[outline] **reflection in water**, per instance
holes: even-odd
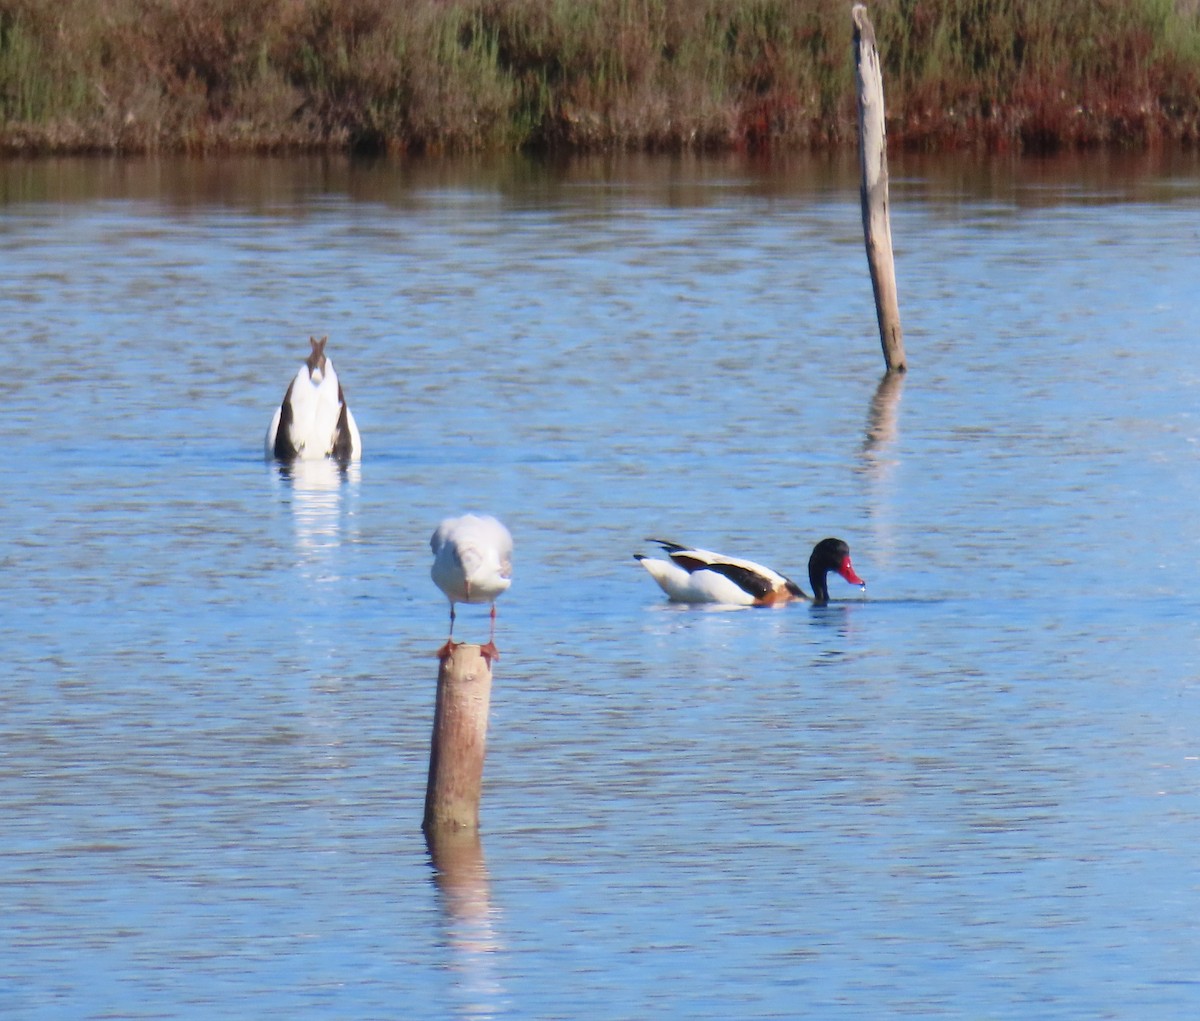
[[[897,439],[897,409],[906,373],[887,372],[882,377],[873,397],[868,412],[867,428],[862,450],[868,468],[889,465],[883,456]]]
[[[887,372],[882,377],[869,406],[865,436],[861,449],[861,472],[867,475],[870,483],[869,512],[873,527],[874,555],[881,559],[886,552],[894,551],[897,541],[894,531],[896,516],[890,510],[892,476],[899,459],[891,452],[898,438],[898,407],[906,373]]]
[[[0,485],[0,558],[22,582],[0,587],[0,638],[10,683],[0,685],[0,882],[5,888],[0,1001],[9,1017],[113,1017],[137,990],[139,1013],[197,1021],[254,1010],[257,1017],[797,1018],[1163,1018],[1195,1015],[1200,904],[1190,852],[1199,842],[1200,597],[1186,580],[1199,558],[1200,370],[1185,357],[1196,326],[1200,149],[1155,181],[1048,161],[930,160],[928,176],[893,174],[893,204],[905,206],[906,310],[931,348],[910,381],[890,378],[831,339],[861,334],[864,307],[845,301],[844,279],[863,277],[857,174],[831,179],[671,159],[626,179],[620,158],[589,160],[566,175],[486,177],[471,167],[326,161],[7,161],[0,180],[14,183],[0,231],[9,276],[0,301],[10,333],[31,340],[2,384],[10,482]],[[526,537],[502,722],[504,781],[489,789],[489,870],[428,852],[416,833],[433,697],[429,655],[445,609],[428,577],[428,524],[466,500],[510,515]],[[647,589],[627,544],[662,524],[737,548],[792,522],[802,535],[845,534],[870,585],[870,602],[740,613],[666,606]],[[277,470],[258,453],[276,387],[277,342],[317,323],[356,338],[354,403],[380,440],[355,481],[330,462]],[[764,373],[793,411],[763,414]],[[1004,346],[985,351],[973,339],[982,321]],[[120,336],[120,358],[95,357]]]
[[[345,506],[349,495],[356,492],[361,466],[356,462],[345,466],[332,459],[277,464],[278,477],[290,497],[294,536],[295,571],[299,577],[306,612],[293,615],[288,624],[294,631],[293,648],[303,657],[306,669],[319,679],[304,713],[323,767],[331,772],[345,768],[345,749],[350,742],[346,716],[338,699],[323,698],[323,694],[343,690],[348,659],[343,641],[329,621],[337,616],[343,597],[346,560],[340,548],[343,540],[343,519],[349,516]]]
[[[356,487],[360,476],[360,465],[356,462],[344,466],[330,458],[317,461],[301,461],[278,465],[279,476],[292,490],[292,505],[297,552],[305,559],[320,557],[322,551],[338,546],[341,539],[343,483]]]
[[[501,1013],[503,988],[496,973],[494,954],[502,948],[495,930],[496,913],[490,903],[489,879],[478,830],[455,830],[432,827],[425,832],[434,873],[433,880],[439,891],[448,944],[454,953],[453,969],[461,976],[458,988],[464,999],[456,1012],[459,1017],[477,1019],[494,1017]]]

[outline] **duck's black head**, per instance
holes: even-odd
[[[809,579],[813,592],[813,604],[819,606],[827,605],[829,598],[827,580],[827,574],[832,571],[837,573],[850,583],[865,587],[866,583],[855,572],[851,562],[849,545],[844,541],[836,538],[825,538],[815,546],[809,560]]]

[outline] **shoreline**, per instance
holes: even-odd
[[[173,5],[138,0],[0,0],[0,155],[160,154],[454,154],[522,151],[547,154],[849,151],[857,145],[849,7],[816,0],[586,0],[562,4],[546,0],[272,0],[185,0]],[[951,0],[927,0],[904,21],[895,3],[870,8],[883,59],[889,145],[894,151],[1032,153],[1200,144],[1200,2],[1196,0],[1126,0],[1121,3],[1040,0],[964,6]]]

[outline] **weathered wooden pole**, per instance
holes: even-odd
[[[491,666],[478,644],[448,644],[446,653],[440,659],[423,825],[424,831],[478,829],[480,802],[492,679]]]
[[[881,341],[888,372],[902,373],[907,369],[899,312],[890,223],[884,101],[881,67],[874,30],[865,6],[859,4],[852,7],[859,120],[859,146],[861,177],[860,196],[866,248],[874,294]]]

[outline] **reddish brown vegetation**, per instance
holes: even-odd
[[[852,143],[855,132],[848,3],[811,0],[57,0],[0,0],[0,145],[10,151],[283,149],[468,150],[525,147],[556,149],[825,147]],[[883,54],[891,139],[906,146],[1029,149],[1200,140],[1200,4],[1193,0],[894,0],[870,6]]]

